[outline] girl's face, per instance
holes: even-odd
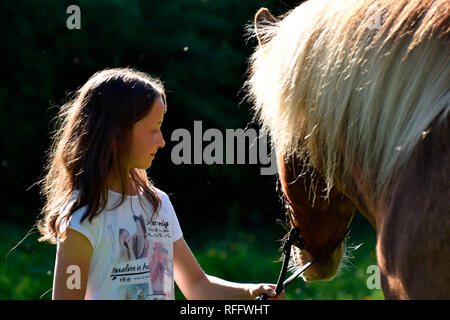
[[[132,135],[132,142],[129,161],[129,168],[146,169],[150,167],[158,149],[165,146],[165,142],[162,133],[160,129],[163,122],[165,107],[161,97],[158,97],[155,101],[149,113],[142,119],[134,124]]]

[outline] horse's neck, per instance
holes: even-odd
[[[384,296],[395,298],[450,298],[450,292],[450,240],[450,130],[450,115],[445,122],[434,126],[430,132],[416,148],[411,159],[393,180],[383,202],[379,202],[377,217],[377,236],[378,240],[377,251],[378,260],[382,273],[382,279],[385,288],[389,288]]]
[[[340,184],[338,181],[338,189],[346,195],[353,203],[356,206],[357,210],[365,216],[376,230],[376,209],[375,200],[371,198],[371,195],[375,193],[370,189],[373,184],[367,182],[361,182],[361,170],[358,164],[355,163],[352,171],[341,178],[341,181],[345,181],[345,184]]]
[[[377,201],[377,222],[382,223],[387,214],[395,214],[396,210],[405,210],[411,212],[415,219],[419,220],[424,214],[438,210],[442,213],[450,213],[450,139],[450,112],[444,121],[438,123],[435,121],[428,132],[416,147],[407,165],[400,169],[397,175],[393,177],[383,196]],[[405,199],[404,206],[398,207],[398,199]],[[443,195],[447,195],[446,199]]]

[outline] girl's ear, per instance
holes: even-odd
[[[258,40],[260,46],[261,46],[270,41],[272,37],[267,34],[268,33],[263,32],[264,28],[264,26],[276,24],[278,21],[270,12],[267,8],[262,8],[260,9],[259,9],[255,16],[254,21],[256,33]]]

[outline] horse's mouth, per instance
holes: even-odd
[[[303,273],[302,277],[306,282],[323,281],[332,280],[336,275],[338,271],[341,264],[342,258],[344,251],[345,245],[341,244],[332,252],[328,255],[320,257],[312,257],[307,251],[296,249],[293,253],[294,257],[293,258],[294,265],[299,267],[309,261],[315,260],[315,262]]]

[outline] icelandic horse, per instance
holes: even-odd
[[[450,299],[450,62],[450,24],[448,0],[314,0],[305,2],[280,18],[274,18],[266,8],[259,9],[255,17],[255,26],[251,31],[259,42],[251,57],[245,89],[254,109],[255,118],[269,134],[277,152],[278,172],[292,226],[299,229],[305,246],[295,249],[291,256],[291,267],[299,266],[313,259],[317,261],[302,276],[307,281],[333,279],[341,262],[345,244],[335,247],[349,226],[355,209],[361,212],[376,229],[377,239],[376,251],[383,293],[386,299]]]

